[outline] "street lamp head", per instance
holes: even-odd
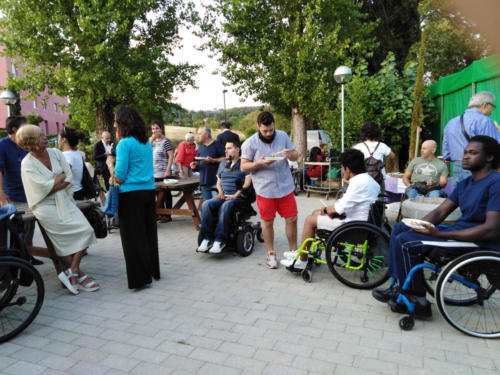
[[[17,99],[16,95],[12,92],[8,90],[6,90],[1,93],[0,94],[0,100],[3,104],[8,105],[12,105],[16,103],[17,101]]]
[[[336,82],[340,84],[344,84],[348,82],[352,79],[352,72],[350,68],[346,66],[340,66],[335,70],[334,74],[334,78]]]
[[[228,90],[227,89],[223,89],[223,92],[224,94],[228,92]]]

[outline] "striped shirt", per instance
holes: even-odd
[[[168,163],[168,151],[175,149],[172,143],[167,137],[163,137],[162,139],[158,140],[153,140],[152,143],[153,152],[153,156],[154,178],[162,178],[166,171]]]

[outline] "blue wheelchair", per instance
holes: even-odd
[[[461,247],[465,251],[459,251],[455,248],[451,249],[439,241],[423,241],[422,245],[432,246],[436,247],[425,257],[424,262],[412,268],[402,286],[396,302],[405,304],[408,309],[408,313],[401,316],[399,323],[400,328],[404,330],[413,330],[415,319],[415,306],[405,294],[409,287],[412,279],[417,272],[424,272],[424,283],[428,292],[435,297],[435,301],[440,313],[448,323],[456,329],[468,335],[483,338],[500,338],[500,252],[489,250],[484,250],[474,243],[453,242],[453,245]]]

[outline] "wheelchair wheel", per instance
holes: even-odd
[[[44,286],[42,278],[36,269],[29,263],[21,259],[13,257],[2,257],[0,260],[0,342],[6,341],[14,337],[24,330],[34,319],[38,313],[43,303],[44,295]]]
[[[389,277],[388,273],[389,239],[388,234],[383,231],[378,227],[372,224],[364,222],[351,222],[343,225],[333,232],[327,242],[325,253],[326,260],[329,268],[333,275],[341,282],[350,287],[360,289],[370,289],[378,286],[384,283]]]
[[[492,251],[476,251],[464,255],[450,262],[439,275],[436,286],[436,303],[441,314],[454,328],[468,335],[484,338],[500,338],[500,253]],[[461,303],[450,304],[448,300]]]
[[[238,232],[236,240],[236,249],[240,256],[245,257],[251,254],[253,250],[255,240],[253,230],[251,227],[245,227],[240,231]]]

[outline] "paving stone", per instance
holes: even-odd
[[[128,290],[122,249],[118,232],[114,232],[91,248],[82,266],[98,279],[102,286],[98,293],[82,293],[74,298],[61,286],[49,261],[37,268],[44,279],[46,291],[44,305],[36,319],[22,334],[0,346],[0,373],[9,375],[34,374],[119,375],[127,373],[151,375],[236,374],[240,375],[289,374],[437,375],[456,374],[488,375],[500,373],[500,341],[467,337],[449,326],[433,305],[434,319],[429,321],[418,321],[411,332],[401,331],[398,326],[398,316],[372,298],[369,292],[348,288],[336,280],[325,266],[314,268],[314,282],[307,284],[298,276],[281,269],[272,272],[265,265],[266,252],[263,244],[257,243],[252,256],[244,258],[227,253],[217,257],[194,253],[197,234],[190,218],[174,216],[174,221],[158,227],[162,278],[149,289],[138,292]],[[298,221],[299,233],[305,218],[313,209],[321,206],[318,195],[297,197],[299,213]],[[275,224],[275,243],[279,257],[288,246],[284,232],[284,219],[278,218]],[[35,244],[42,240],[37,229]]]
[[[23,361],[18,361],[2,371],[7,374],[16,375],[36,375],[42,373],[46,368],[35,364]]]

